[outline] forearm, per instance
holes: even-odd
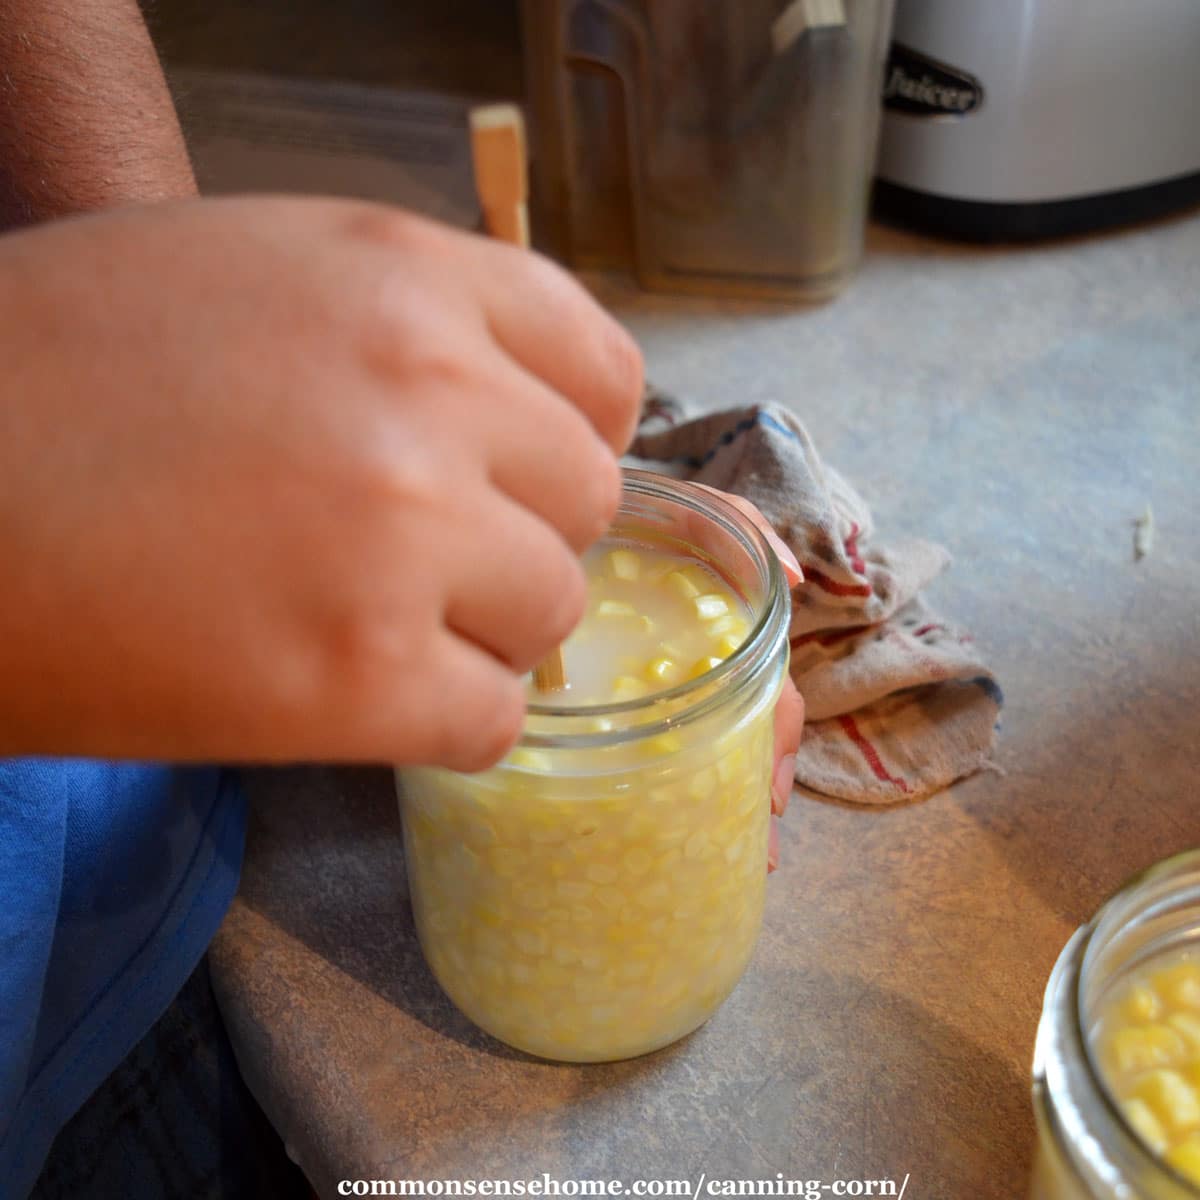
[[[174,108],[152,43],[135,0],[0,0],[0,230],[77,212],[188,195],[196,188]]]

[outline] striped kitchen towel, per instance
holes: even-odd
[[[945,548],[916,538],[875,545],[870,510],[852,485],[822,460],[800,420],[779,405],[760,405],[688,419],[678,403],[654,391],[648,395],[641,425],[627,463],[745,496],[757,505],[797,555],[806,579],[792,591],[791,673],[806,702],[808,723],[796,763],[796,781],[803,791],[856,803],[877,804],[921,799],[988,764],[1003,701],[999,686],[968,635],[931,610],[919,593],[951,560]]]

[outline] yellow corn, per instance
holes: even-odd
[[[727,598],[721,595],[713,593],[697,596],[694,601],[696,612],[701,619],[707,621],[723,616],[729,612],[729,602]]]
[[[637,611],[631,603],[606,599],[597,604],[595,612],[597,617],[606,619],[634,617],[638,615]]]
[[[652,683],[662,686],[668,686],[678,681],[680,674],[680,669],[677,663],[667,656],[661,656],[652,660],[645,669],[645,677]]]
[[[681,570],[673,570],[666,575],[664,583],[674,589],[683,599],[692,599],[700,594],[700,588]]]
[[[613,683],[612,692],[612,702],[623,702],[642,698],[650,692],[650,686],[642,680],[626,675],[618,677]]]
[[[1131,989],[1128,995],[1121,1003],[1119,1010],[1122,1019],[1132,1023],[1139,1023],[1155,1021],[1161,1016],[1163,1007],[1161,1000],[1153,988],[1143,984],[1139,984]]]
[[[1173,1135],[1200,1127],[1200,1100],[1195,1091],[1177,1071],[1162,1068],[1149,1071],[1134,1087],[1131,1097],[1142,1101],[1166,1131]]]
[[[639,578],[641,565],[639,556],[635,552],[624,549],[617,549],[610,552],[608,556],[608,564],[610,572],[614,578],[625,581],[635,581]]]
[[[1181,1060],[1187,1051],[1182,1038],[1175,1030],[1165,1025],[1157,1024],[1143,1027],[1135,1026],[1120,1028],[1113,1033],[1109,1042],[1109,1054],[1118,1071],[1124,1073],[1148,1070],[1155,1067],[1167,1066]]]
[[[1129,1125],[1148,1148],[1189,1178],[1200,1183],[1200,962],[1178,960],[1141,969],[1106,1002],[1097,1028],[1102,1062],[1109,1084],[1118,1099]]]
[[[1185,1009],[1200,1011],[1200,964],[1188,961],[1159,972],[1155,978],[1155,989],[1167,1007],[1177,1009]]]
[[[1200,1135],[1192,1134],[1167,1150],[1164,1156],[1167,1162],[1178,1172],[1194,1183],[1200,1185]]]

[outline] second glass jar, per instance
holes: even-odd
[[[1048,983],[1037,1037],[1033,1075],[1033,1100],[1039,1135],[1030,1200],[1200,1200],[1200,1190],[1153,1153],[1129,1122],[1107,1079],[1095,1043],[1095,1032],[1115,991],[1155,964],[1200,952],[1200,851],[1192,851],[1161,862],[1138,875],[1112,896],[1089,922],[1075,933],[1061,954]]]

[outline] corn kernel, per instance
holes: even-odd
[[[1178,1032],[1166,1025],[1157,1024],[1141,1027],[1134,1026],[1117,1029],[1112,1035],[1108,1044],[1109,1055],[1119,1072],[1127,1073],[1171,1065],[1175,1062],[1181,1060],[1186,1052],[1184,1041]]]
[[[1122,1106],[1125,1117],[1132,1128],[1155,1153],[1161,1154],[1169,1145],[1169,1139],[1158,1119],[1144,1101],[1136,1098],[1126,1101]]]
[[[697,596],[694,600],[696,612],[700,619],[708,621],[723,616],[729,612],[729,603],[727,598],[718,594],[711,594]]]
[[[641,807],[634,812],[622,830],[622,838],[627,841],[633,841],[639,843],[644,843],[654,835],[661,820],[661,814],[654,813],[646,808]]]
[[[1160,998],[1154,989],[1144,984],[1139,984],[1131,989],[1128,995],[1121,1003],[1118,1010],[1121,1017],[1132,1023],[1143,1023],[1155,1021],[1161,1018],[1163,1006]]]
[[[584,901],[593,893],[593,887],[591,883],[578,880],[564,880],[558,882],[555,886],[555,892],[558,897],[570,901]]]
[[[598,604],[595,611],[597,617],[605,619],[634,618],[639,614],[632,604],[622,601],[605,599]]]
[[[1179,1173],[1194,1183],[1200,1185],[1200,1136],[1193,1134],[1169,1149],[1164,1156],[1166,1161]]]
[[[608,556],[608,563],[610,571],[614,578],[626,581],[635,581],[639,578],[641,564],[639,556],[634,552],[623,549],[617,549],[610,552]]]
[[[715,649],[723,660],[732,656],[745,642],[745,634],[727,633],[718,638],[715,643]]]
[[[1200,1126],[1200,1099],[1196,1092],[1178,1072],[1160,1067],[1151,1071],[1141,1078],[1132,1091],[1132,1097],[1145,1103],[1164,1129],[1171,1134],[1177,1134]]]
[[[548,773],[552,770],[553,764],[551,757],[545,751],[519,746],[510,751],[506,761],[510,765],[528,770]]]
[[[564,965],[560,965],[554,962],[544,961],[539,966],[535,974],[537,982],[541,987],[550,988],[561,988],[569,985],[574,978],[572,972]]]
[[[1200,963],[1186,961],[1167,968],[1156,973],[1154,980],[1155,989],[1168,1007],[1200,1010]]]
[[[735,613],[728,613],[709,622],[706,626],[709,636],[714,638],[726,633],[733,632],[743,627],[743,622]]]
[[[639,746],[639,757],[650,759],[668,756],[678,753],[682,749],[684,744],[680,735],[673,731],[668,731],[647,740]]]
[[[657,910],[665,906],[671,898],[671,889],[664,880],[659,879],[636,892],[636,898],[639,904],[648,909]]]
[[[1185,1012],[1176,1012],[1167,1017],[1166,1023],[1181,1036],[1189,1052],[1194,1056],[1200,1056],[1200,1016]]]
[[[644,875],[654,862],[650,853],[643,846],[634,846],[623,855],[622,862],[627,872],[635,878]]]
[[[481,904],[476,906],[472,913],[474,920],[492,928],[503,928],[506,923],[504,916],[493,909]]]
[[[700,588],[680,570],[673,570],[666,575],[664,582],[685,599],[691,599],[700,595]]]
[[[680,669],[677,663],[665,656],[659,656],[646,665],[645,676],[650,682],[665,686],[672,684],[680,678]]]
[[[627,944],[639,936],[640,930],[636,924],[623,922],[618,922],[609,926],[606,935],[608,941],[620,944]]]
[[[519,950],[532,956],[542,956],[546,951],[546,936],[540,929],[518,928],[512,931],[512,940]]]
[[[715,656],[707,656],[697,660],[688,671],[687,679],[696,679],[719,666],[725,659]]]
[[[650,687],[646,682],[628,675],[621,675],[614,680],[612,688],[612,699],[614,703],[619,703],[642,698],[649,693]]]
[[[659,858],[655,865],[657,871],[665,873],[672,871],[681,862],[683,857],[680,846],[673,846],[663,853]]]

